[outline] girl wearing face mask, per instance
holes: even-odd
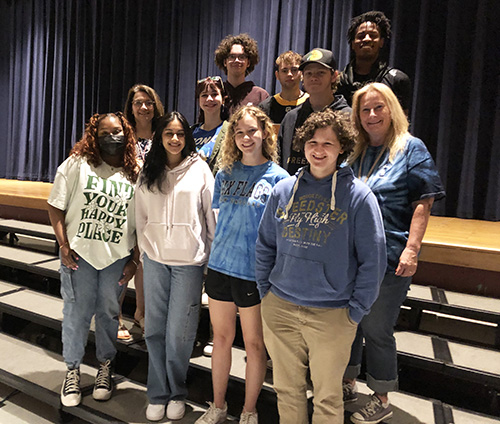
[[[59,166],[48,202],[49,216],[60,248],[61,268],[61,294],[64,301],[62,331],[63,355],[68,369],[61,390],[61,401],[64,406],[77,406],[81,401],[80,378],[79,369],[85,350],[91,319],[95,314],[95,333],[96,355],[100,365],[95,381],[93,398],[102,401],[110,399],[112,392],[112,365],[116,352],[115,344],[118,330],[119,299],[124,285],[135,273],[138,263],[138,253],[136,249],[135,222],[133,197],[139,169],[136,157],[135,142],[133,130],[121,113],[95,114],[90,120],[81,139],[72,149],[69,157]]]
[[[228,125],[227,120],[229,116],[225,103],[227,99],[227,95],[221,77],[217,76],[207,77],[198,81],[196,87],[196,97],[200,107],[200,111],[197,124],[192,128],[196,147],[201,156],[206,160],[215,177],[218,170],[217,160],[220,150],[221,145],[226,133]]]

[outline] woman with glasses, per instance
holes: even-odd
[[[146,311],[145,336],[149,357],[147,392],[149,403],[145,414],[149,421],[160,421],[166,415],[169,420],[181,419],[185,412],[185,400],[187,395],[186,376],[197,330],[204,268],[207,262],[215,230],[215,216],[211,206],[214,187],[214,178],[208,166],[197,153],[193,137],[187,119],[178,112],[171,112],[160,119],[154,135],[152,145],[139,178],[136,196],[136,222],[139,248],[144,269],[144,287]]]
[[[206,160],[214,175],[218,171],[217,159],[221,144],[226,132],[228,124],[226,120],[228,119],[228,113],[225,104],[227,97],[221,77],[217,76],[213,76],[198,80],[195,93],[200,107],[198,122],[193,128],[193,137],[195,141],[197,149],[201,156]]]
[[[252,72],[259,61],[259,55],[257,42],[247,34],[242,33],[236,36],[229,35],[224,38],[219,45],[215,53],[215,62],[218,67],[226,73],[227,79],[225,86],[228,96],[228,107],[230,116],[233,114],[242,106],[252,105],[257,106],[270,95],[262,88],[257,86],[251,81],[245,81],[245,77]]]
[[[124,112],[125,116],[134,129],[137,140],[136,149],[138,158],[143,164],[146,154],[150,151],[153,136],[158,120],[164,113],[164,109],[161,101],[158,95],[154,89],[146,85],[140,84],[135,84],[128,92],[127,99],[125,103]],[[140,264],[134,278],[134,282],[136,297],[136,309],[134,315],[134,321],[141,329],[144,333],[144,318],[145,314],[144,309],[143,274],[142,265]],[[120,311],[120,325],[118,333],[118,340],[130,341],[132,338],[128,330],[122,320],[122,315]],[[120,302],[123,303],[124,296]]]

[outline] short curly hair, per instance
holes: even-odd
[[[107,117],[116,117],[120,122],[122,126],[126,145],[122,160],[123,172],[130,181],[136,183],[139,171],[139,165],[137,160],[135,132],[127,120],[121,112],[101,114],[94,114],[86,125],[84,133],[82,137],[73,147],[70,152],[70,155],[79,156],[83,158],[90,164],[96,167],[102,164],[103,161],[100,152],[97,140],[99,124]]]
[[[350,26],[347,32],[347,38],[350,45],[351,45],[355,38],[358,28],[362,23],[366,22],[370,22],[375,23],[377,27],[379,32],[382,39],[389,39],[391,34],[391,27],[390,20],[386,17],[384,13],[380,11],[369,11],[353,18],[352,18]]]
[[[249,75],[254,69],[259,62],[259,55],[257,41],[249,36],[246,32],[238,35],[228,35],[221,41],[215,52],[215,62],[218,68],[222,70],[227,74],[227,68],[224,63],[230,53],[232,46],[236,44],[242,46],[246,55],[248,56],[249,62],[249,66],[246,70],[246,75]]]
[[[273,128],[273,124],[269,117],[260,108],[253,106],[243,106],[234,113],[230,119],[226,135],[222,143],[221,152],[218,162],[219,168],[230,173],[235,162],[241,160],[243,155],[236,145],[235,138],[235,129],[239,121],[247,114],[255,118],[260,125],[262,131],[266,131],[266,136],[262,143],[262,153],[265,158],[278,164],[278,157],[277,138]]]
[[[281,64],[290,64],[299,66],[303,57],[300,54],[290,50],[279,55],[275,62],[275,70],[278,71]]]
[[[310,115],[305,122],[296,132],[293,142],[293,148],[298,151],[304,151],[305,143],[313,138],[316,130],[323,128],[331,127],[339,142],[343,151],[337,158],[337,168],[341,163],[345,161],[350,154],[354,149],[357,133],[354,126],[351,121],[350,116],[344,112],[332,110],[328,108],[323,111],[317,112]]]

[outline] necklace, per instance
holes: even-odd
[[[366,183],[369,178],[373,172],[376,166],[384,153],[386,149],[385,145],[384,147],[380,152],[369,171],[365,178],[362,181]],[[358,179],[362,179],[361,177],[363,162],[364,161],[367,149],[366,148],[363,152],[361,157],[360,164],[358,172]]]

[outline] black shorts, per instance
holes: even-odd
[[[218,272],[209,268],[205,282],[205,290],[209,297],[215,300],[222,301],[233,302],[239,307],[250,307],[261,303],[260,296],[257,287],[256,282],[242,279]]]

